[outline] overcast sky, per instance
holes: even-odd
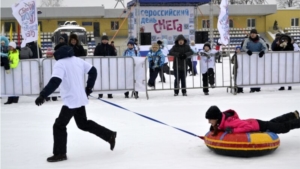
[[[116,0],[63,0],[62,6],[101,6],[102,4],[106,7],[104,8],[114,8],[114,7],[116,4]],[[1,7],[11,7],[13,3],[20,1],[18,0],[1,0]],[[270,4],[275,4],[276,2],[276,0],[268,0],[266,1]],[[38,8],[41,4],[41,1],[43,0],[36,0],[37,2]],[[129,0],[124,0],[125,3],[124,3],[126,7],[127,2],[131,1]],[[119,3],[117,7],[119,8],[123,8],[121,4]]]

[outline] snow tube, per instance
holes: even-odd
[[[202,139],[204,140],[207,147],[213,151],[218,154],[229,156],[242,157],[249,157],[260,156],[268,154],[273,152],[280,146],[280,141],[278,135],[274,133],[270,132],[241,133],[229,134],[226,132],[219,132],[217,136],[212,136],[213,132],[208,132]]]

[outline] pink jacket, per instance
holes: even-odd
[[[259,131],[259,125],[257,120],[255,119],[251,119],[241,120],[238,115],[235,111],[230,109],[231,110],[224,111],[222,114],[222,119],[220,124],[218,128],[220,129],[218,130],[224,130],[228,127],[232,128],[233,129],[232,133],[243,133],[250,132]],[[224,113],[231,113],[234,115],[232,116],[231,116],[226,119],[225,119],[226,117]]]

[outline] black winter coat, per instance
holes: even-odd
[[[86,53],[82,45],[69,45],[73,48],[74,54],[74,56],[81,57],[82,56],[86,56]]]
[[[38,48],[36,43],[31,42],[30,44],[29,42],[29,48],[31,49],[32,53],[32,57],[30,58],[38,58],[37,47],[39,51],[39,57],[42,58],[43,57],[42,54],[41,48]]]
[[[96,47],[94,51],[94,56],[116,56],[116,53],[114,47],[108,44],[105,44],[99,43]]]
[[[187,58],[193,55],[194,53],[192,49],[191,49],[189,45],[187,45],[187,41],[184,37],[183,35],[179,35],[176,40],[175,43],[175,44],[172,48],[169,53],[169,55],[174,56],[173,67],[174,71],[176,71],[177,69],[177,64],[178,66],[178,70],[183,71],[185,71],[186,68],[187,70]],[[179,45],[178,42],[180,40],[184,40],[184,44],[183,45]],[[183,54],[185,54],[186,58],[182,58],[179,56]]]

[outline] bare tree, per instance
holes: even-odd
[[[283,8],[296,7],[300,8],[300,0],[277,0],[278,7],[281,8]]]
[[[41,7],[57,7],[61,6],[61,3],[62,5],[63,0],[41,0]]]

